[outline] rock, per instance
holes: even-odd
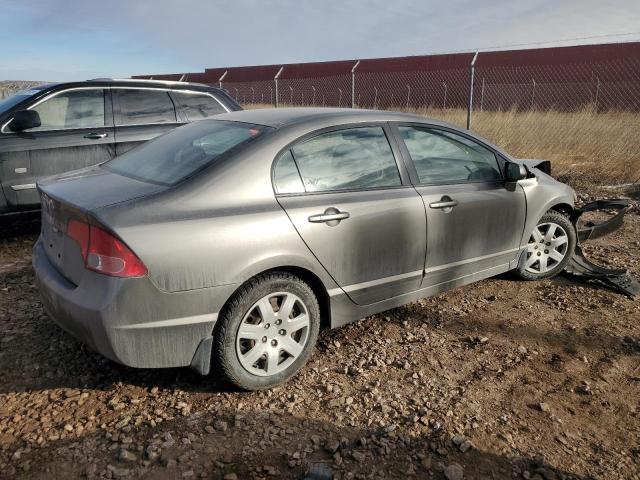
[[[585,381],[582,382],[582,383],[575,388],[575,392],[580,394],[587,395],[591,395],[592,391],[590,387],[589,382]]]
[[[538,405],[540,411],[544,412],[548,412],[550,411],[550,407],[549,404],[543,402]]]
[[[526,355],[528,351],[527,352],[527,348],[521,345],[517,348],[518,353],[522,355]]]
[[[463,480],[463,469],[458,463],[454,463],[449,465],[444,468],[444,475],[447,480]]]
[[[469,440],[465,440],[462,444],[459,445],[459,450],[463,453],[465,453],[473,447],[473,445]]]
[[[333,454],[337,452],[340,447],[340,443],[337,441],[334,441],[330,442],[325,445],[325,449],[329,452]]]
[[[219,431],[226,432],[228,428],[228,426],[227,422],[219,420],[213,423],[214,428]]]
[[[268,465],[264,465],[266,466],[263,466],[263,470],[267,475],[272,476],[277,476],[279,473],[276,467]]]
[[[119,456],[120,460],[126,461],[129,462],[134,462],[138,459],[137,458],[135,454],[125,449],[121,451]]]
[[[357,462],[361,463],[365,461],[366,457],[367,456],[363,453],[358,451],[353,451],[351,455]]]
[[[238,477],[236,473],[229,473],[224,475],[223,480],[238,480]]]

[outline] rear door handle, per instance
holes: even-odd
[[[445,209],[454,207],[458,205],[458,201],[451,198],[447,196],[443,196],[440,200],[440,201],[430,203],[428,207],[435,209]]]
[[[89,139],[96,140],[105,138],[109,135],[106,133],[97,133],[93,132],[95,133],[90,133],[84,136],[85,139]]]
[[[318,214],[314,215],[308,217],[308,221],[312,223],[329,223],[330,226],[336,225],[342,220],[350,218],[350,214],[347,212],[342,212],[332,207],[326,209],[322,214]]]

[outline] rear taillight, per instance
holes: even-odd
[[[147,269],[140,259],[117,237],[98,227],[74,220],[70,220],[67,229],[67,235],[72,239],[77,242],[80,247],[86,268],[102,274],[119,277],[139,277],[147,274]]]

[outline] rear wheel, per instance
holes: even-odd
[[[311,288],[299,278],[287,273],[276,272],[262,275],[251,280],[236,293],[219,319],[214,336],[214,359],[227,380],[243,389],[250,390],[269,388],[286,381],[302,367],[310,355],[318,336],[320,321],[319,305]]]
[[[567,217],[559,212],[548,211],[540,220],[530,235],[526,251],[522,256],[517,271],[520,277],[529,280],[550,278],[562,272],[573,254],[576,243],[576,234],[575,227]]]

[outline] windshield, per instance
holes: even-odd
[[[27,90],[20,91],[11,96],[4,99],[0,101],[0,115],[6,112],[13,107],[21,102],[40,92],[36,89],[31,89]]]
[[[176,129],[103,164],[102,167],[113,172],[147,182],[169,186],[175,184],[216,161],[220,156],[241,145],[250,142],[271,128],[265,126],[236,122],[213,120],[203,120]]]

